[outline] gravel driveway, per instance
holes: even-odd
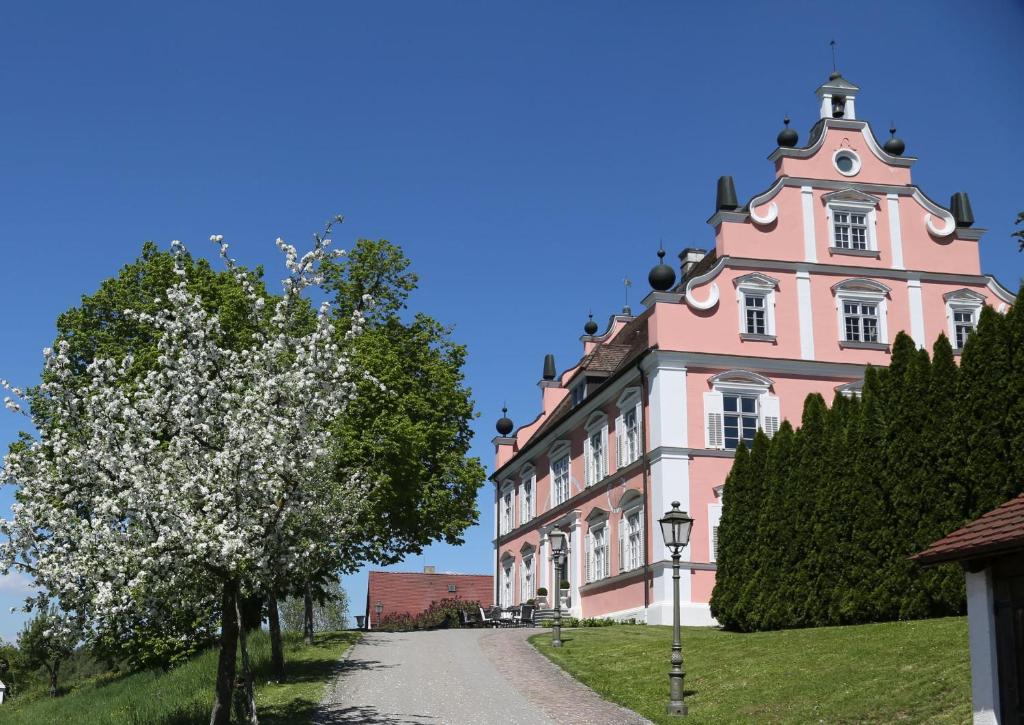
[[[620,725],[647,723],[644,719],[601,698],[540,655],[525,640],[539,629],[507,629],[493,630],[467,629],[404,633],[367,632],[342,661],[339,676],[327,692],[313,722],[322,725],[349,723],[400,725],[413,724],[456,725]]]

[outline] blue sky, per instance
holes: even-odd
[[[493,424],[505,399],[517,423],[537,414],[542,355],[553,352],[561,370],[576,360],[588,308],[602,321],[623,305],[623,277],[635,280],[629,301],[638,308],[660,238],[670,252],[713,244],[710,216],[717,176],[732,173],[743,200],[771,184],[769,155],[787,112],[804,140],[817,115],[814,91],[831,69],[828,40],[839,40],[839,69],[862,88],[856,108],[882,138],[894,118],[910,155],[920,156],[913,180],[943,203],[956,191],[969,191],[978,223],[990,230],[981,243],[983,268],[1014,289],[1024,273],[1024,257],[1009,238],[1017,211],[1023,210],[1021,133],[1024,11],[1018,2],[983,2],[916,2],[707,4],[631,3],[21,3],[6,7],[0,35],[0,269],[0,376],[25,384],[34,382],[57,315],[135,256],[147,238],[166,246],[175,237],[202,251],[211,232],[223,233],[241,259],[276,269],[275,236],[301,242],[335,212],[348,218],[336,238],[343,246],[358,237],[384,237],[403,246],[423,280],[412,306],[455,326],[454,337],[469,346],[468,377],[480,414],[473,453],[491,467]],[[481,519],[460,548],[436,545],[398,568],[490,572],[490,489],[480,493]],[[21,619],[7,613],[25,582],[0,578],[0,637],[13,638]],[[345,578],[356,613],[365,599],[365,574]],[[20,420],[0,414],[0,446],[14,439]],[[0,510],[7,511],[12,491],[2,489]]]

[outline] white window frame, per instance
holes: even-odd
[[[499,503],[499,535],[504,535],[510,532],[514,527],[515,503],[515,485],[511,480],[507,480],[502,486],[500,490]]]
[[[625,572],[635,570],[643,565],[644,531],[644,519],[642,503],[638,501],[636,504],[622,511],[619,521],[619,572]],[[637,528],[634,532],[629,525],[629,519],[636,517]]]
[[[609,475],[608,434],[608,422],[607,417],[602,411],[591,415],[585,428],[586,436],[584,443],[584,458],[585,482],[588,487],[597,484]],[[594,461],[593,438],[599,438],[602,454],[599,461]]]
[[[534,599],[536,595],[536,568],[534,565],[535,557],[532,549],[527,553],[523,553],[521,559],[519,570],[520,570],[520,603],[524,603],[530,599]]]
[[[536,475],[533,466],[529,466],[520,473],[519,496],[519,525],[522,525],[536,517]]]
[[[639,388],[630,388],[623,392],[616,404],[620,412],[615,422],[616,438],[616,469],[622,469],[640,458],[643,447],[643,432],[641,398]],[[630,413],[635,417],[635,439],[631,442],[627,434],[626,419]]]
[[[980,312],[986,301],[984,296],[974,291],[964,288],[943,295],[946,306],[946,311],[949,339],[954,349],[958,353],[962,351],[963,345],[957,345],[957,323],[955,319],[955,312],[971,314],[972,333],[976,331],[980,316]]]
[[[775,312],[776,302],[775,293],[778,287],[778,280],[759,273],[751,273],[735,278],[733,282],[736,289],[739,327],[741,337],[756,339],[774,338],[776,334]],[[747,327],[747,308],[746,299],[748,295],[752,295],[764,298],[765,333],[750,332]]]
[[[756,373],[743,370],[730,370],[710,377],[708,381],[713,390],[704,393],[705,423],[705,447],[710,449],[727,450],[735,450],[726,447],[724,399],[725,395],[737,395],[756,398],[757,402],[758,429],[764,431],[770,438],[777,432],[781,422],[780,405],[779,398],[771,393],[774,384],[772,380]]]
[[[572,497],[571,451],[569,443],[565,441],[559,441],[548,452],[550,488],[549,497],[552,508],[562,503]],[[560,498],[558,494],[558,486],[555,467],[563,461],[565,462],[565,490],[566,494],[564,498]]]
[[[707,510],[708,532],[708,541],[709,545],[708,554],[708,562],[717,562],[717,548],[716,543],[717,533],[720,523],[722,511],[722,503],[716,504],[709,504]]]
[[[845,280],[832,286],[832,290],[836,301],[837,331],[840,344],[847,343],[859,344],[865,341],[848,340],[846,335],[845,314],[844,304],[872,304],[876,306],[877,314],[877,320],[878,340],[868,344],[889,345],[889,339],[887,322],[888,312],[887,305],[890,289],[877,281],[863,278]]]
[[[588,521],[585,556],[586,560],[586,582],[588,583],[600,581],[610,576],[610,561],[611,557],[610,542],[610,531],[607,514],[603,514]],[[600,535],[601,546],[598,546],[598,534]]]
[[[861,254],[871,256],[878,256],[877,217],[879,199],[869,194],[853,189],[845,189],[824,195],[828,225],[828,245],[831,252],[838,253]],[[852,233],[851,233],[848,247],[840,247],[836,240],[836,225],[835,212],[864,215],[866,231],[866,248],[862,250],[853,247]]]
[[[501,584],[499,588],[499,607],[506,608],[513,606],[514,587],[513,586],[514,581],[515,563],[514,557],[508,556],[501,559]]]

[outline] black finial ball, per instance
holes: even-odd
[[[837,71],[833,71],[829,76],[829,80],[836,80],[842,78],[842,77],[841,73]]]
[[[665,252],[663,248],[657,252],[659,259],[659,264],[655,266],[650,270],[648,278],[650,286],[657,291],[666,291],[674,285],[676,277],[675,270],[670,266],[664,263]]]
[[[590,314],[588,320],[585,324],[584,329],[586,335],[591,336],[595,335],[598,330],[598,326],[596,322],[594,322],[592,314]]]
[[[503,407],[502,411],[503,415],[496,423],[496,429],[500,436],[507,437],[512,431],[514,427],[513,421],[507,417],[507,407]]]
[[[798,136],[797,132],[789,127],[790,120],[787,116],[784,120],[785,128],[777,135],[777,142],[780,147],[795,147],[798,141]]]
[[[902,155],[905,149],[905,145],[903,141],[895,136],[896,130],[894,126],[890,128],[891,138],[886,141],[883,147],[886,152],[892,155],[897,156]]]

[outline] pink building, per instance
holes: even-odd
[[[886,365],[896,332],[904,330],[921,346],[930,346],[941,332],[959,349],[974,327],[983,304],[1004,311],[1015,297],[992,277],[981,273],[977,229],[966,194],[955,194],[948,209],[933,201],[911,182],[913,162],[895,134],[882,145],[854,110],[858,88],[835,73],[817,91],[821,115],[804,147],[787,124],[770,156],[776,174],[768,187],[739,206],[731,177],[719,178],[716,211],[708,221],[716,237],[713,251],[685,249],[678,285],[674,269],[662,263],[652,270],[643,313],[613,315],[602,332],[592,320],[585,327],[582,359],[559,375],[550,356],[545,360],[539,416],[515,430],[507,417],[499,421],[495,464],[495,596],[507,606],[535,597],[538,587],[556,590],[546,533],[557,524],[570,535],[564,606],[572,615],[643,619],[653,624],[671,623],[671,562],[655,522],[677,499],[695,520],[690,543],[683,553],[682,614],[684,624],[714,624],[708,605],[714,583],[717,528],[723,506],[723,484],[739,440],[751,441],[758,427],[771,435],[783,419],[798,421],[808,393],[856,395],[866,364]]]

